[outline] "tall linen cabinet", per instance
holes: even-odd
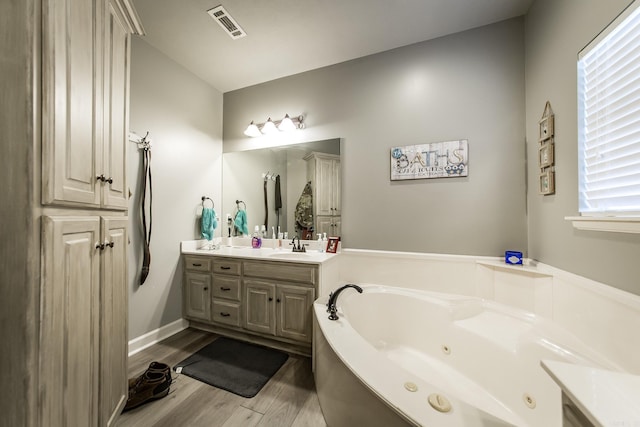
[[[9,426],[113,426],[127,399],[127,310],[128,190],[126,172],[131,34],[144,32],[130,0],[27,0],[2,6],[0,70],[13,86],[3,83],[9,96],[3,100],[1,178],[9,188],[3,208],[1,289],[2,339],[8,351],[1,356],[3,378],[9,380],[0,397],[0,409]]]

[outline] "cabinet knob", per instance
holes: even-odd
[[[273,301],[273,299],[274,298],[270,297],[269,296],[268,301]]]
[[[104,250],[105,248],[105,244],[103,243],[96,243],[96,244],[95,248],[100,250]]]
[[[113,241],[109,242],[110,241],[105,241],[104,246],[107,247],[107,246],[111,248],[115,247],[114,246],[114,242]]]
[[[192,266],[195,267],[199,267],[203,264],[199,263],[192,263]]]
[[[226,287],[222,287],[221,285],[220,289],[223,291],[230,291],[231,289],[232,288]]]
[[[208,287],[204,287],[203,290],[206,291],[208,290]]]
[[[232,268],[229,266],[221,266],[220,269],[223,270],[229,270]]]
[[[104,182],[102,183],[107,182],[110,184],[114,183],[113,182],[113,180],[111,177],[107,178],[103,175],[105,174],[101,174],[101,175],[96,176],[96,180],[99,181]]]
[[[276,302],[279,303],[282,301],[278,298],[277,300],[276,298]]]
[[[229,317],[230,315],[229,313],[221,312],[220,311],[220,315],[223,317]]]

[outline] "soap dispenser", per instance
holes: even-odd
[[[317,233],[318,238],[317,243],[318,248],[318,252],[322,252],[324,251],[323,246],[322,234],[321,233]]]
[[[262,241],[260,233],[260,229],[258,225],[256,225],[254,229],[254,231],[252,239],[252,248],[258,249],[261,247]]]

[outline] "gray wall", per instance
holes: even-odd
[[[130,129],[142,135],[148,130],[153,141],[152,151],[153,195],[153,224],[151,244],[151,271],[144,285],[138,286],[142,254],[143,235],[141,227],[139,202],[142,189],[140,179],[141,156],[134,143],[129,145],[129,184],[134,194],[130,201],[131,238],[129,272],[129,338],[134,338],[181,318],[181,290],[182,268],[180,264],[179,241],[200,238],[196,214],[203,195],[213,198],[216,208],[221,207],[222,94],[152,47],[140,38],[134,38],[132,46],[131,97]],[[215,233],[220,236],[220,226]],[[223,214],[217,209],[218,217]]]
[[[3,184],[3,200],[0,206],[0,337],[2,344],[0,354],[0,374],[3,380],[3,386],[0,392],[0,411],[3,425],[30,426],[35,425],[38,419],[37,390],[39,293],[40,285],[39,265],[40,253],[40,188],[38,180],[40,164],[39,154],[40,136],[38,132],[39,105],[34,85],[39,77],[39,69],[33,65],[33,57],[37,47],[40,23],[40,2],[30,0],[17,2],[0,2],[0,143],[0,180]]]
[[[224,152],[264,145],[342,137],[343,216],[342,225],[344,247],[461,254],[500,255],[507,249],[526,251],[524,71],[524,52],[523,19],[515,19],[331,66],[224,94]],[[420,144],[467,138],[469,142],[469,177],[390,182],[390,147]],[[307,127],[286,141],[263,138],[250,140],[241,133],[251,120],[262,122],[268,117],[280,118],[286,114],[305,114]]]
[[[630,0],[584,0],[579,2],[566,0],[536,0],[526,18],[526,129],[528,162],[529,256],[543,262],[636,294],[640,294],[640,235],[575,230],[564,217],[578,215],[577,120],[577,82],[576,69],[577,53],[629,4]],[[537,156],[538,152],[537,127],[547,99],[555,112],[556,134],[556,194],[552,196],[537,195],[538,175]]]

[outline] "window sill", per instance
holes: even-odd
[[[596,231],[627,233],[640,233],[640,217],[588,217],[578,216],[576,217],[565,217],[565,220],[571,221],[574,228],[581,230]]]

